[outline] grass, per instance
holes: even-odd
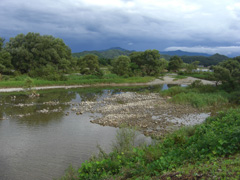
[[[239,170],[240,164],[240,153],[236,153],[238,154],[231,155],[228,157],[218,157],[207,160],[202,161],[195,163],[190,163],[182,166],[178,168],[173,172],[168,172],[163,175],[160,177],[157,179],[161,179],[169,177],[170,178],[176,177],[188,179],[200,178],[203,179],[235,179],[237,180],[240,176],[240,168]]]
[[[205,179],[238,179],[240,174],[239,170],[240,134],[240,108],[235,109],[230,109],[227,111],[218,113],[218,115],[207,119],[204,123],[191,127],[185,127],[165,137],[161,141],[149,146],[134,147],[115,150],[109,154],[105,154],[85,162],[81,166],[74,174],[75,178],[69,177],[69,179],[152,179],[171,179],[172,177],[190,179],[195,179],[200,178]],[[125,133],[123,137],[127,137]]]
[[[170,99],[170,101],[179,104],[188,104],[194,107],[199,108],[203,108],[211,106],[220,106],[228,103],[228,100],[224,94],[220,92],[221,93],[213,93],[215,94],[209,93],[203,93],[189,92],[187,93],[181,93],[176,95]]]
[[[227,92],[223,91],[217,87],[210,85],[202,85],[200,81],[196,81],[187,87],[182,87],[176,86],[162,92],[159,93],[163,96],[169,96],[173,97],[168,101],[178,104],[183,104],[190,105],[196,108],[202,109],[212,107],[210,106],[219,107],[228,104],[231,97]]]
[[[177,77],[179,76],[181,78],[190,76],[196,78],[208,80],[214,80],[213,72],[191,72],[193,73],[180,72],[180,73]]]
[[[173,81],[176,81],[180,79],[184,79],[188,77],[189,76],[183,75],[176,75],[172,76],[174,78]]]
[[[88,85],[95,84],[114,83],[119,83],[117,84],[124,83],[145,83],[151,81],[155,79],[154,77],[134,77],[124,78],[116,75],[110,74],[106,75],[105,74],[102,78],[92,75],[86,75],[82,76],[78,75],[72,75],[66,76],[66,80],[62,81],[52,81],[41,79],[33,78],[33,82],[34,86],[45,86],[64,85],[81,85],[90,84]],[[5,80],[0,81],[0,86],[1,88],[18,87],[23,87],[25,84],[25,80],[28,76],[19,76],[15,78],[12,77]]]

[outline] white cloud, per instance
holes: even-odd
[[[211,54],[219,53],[222,54],[229,56],[231,56],[235,54],[239,54],[240,50],[240,46],[226,46],[212,47],[196,46],[194,47],[171,47],[165,48],[165,51],[171,51],[180,50],[190,52],[195,52]]]

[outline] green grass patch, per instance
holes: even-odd
[[[154,77],[132,77],[126,78],[122,77],[112,74],[105,75],[102,77],[95,76],[93,75],[76,75],[72,75],[66,76],[66,80],[62,81],[52,81],[41,79],[33,78],[32,77],[34,86],[45,86],[64,85],[74,85],[95,84],[114,83],[119,83],[117,84],[124,83],[146,83],[155,79]],[[12,78],[8,78],[8,80],[0,81],[0,86],[1,88],[14,87],[23,87],[27,76],[18,76],[20,77]]]
[[[174,96],[178,94],[188,92],[188,91],[185,87],[176,86],[172,87],[170,89],[166,90],[165,90],[159,93],[163,96]]]
[[[219,107],[220,106],[227,104],[235,94],[231,95],[227,92],[223,91],[217,87],[210,85],[203,85],[200,81],[196,81],[187,87],[184,87],[176,86],[164,91],[160,92],[161,95],[166,97],[167,96],[171,96],[172,98],[168,100],[174,103],[190,105],[194,107],[202,109],[203,108],[207,108],[211,106]]]
[[[184,93],[185,92],[173,96],[170,100],[170,101],[178,104],[188,104],[194,107],[199,108],[203,108],[211,106],[220,106],[225,104],[228,103],[228,99],[225,94],[221,93],[198,93],[194,92]]]
[[[215,80],[213,74],[213,72],[197,72],[193,73],[188,73],[184,75],[189,76],[196,78],[207,80]]]
[[[189,76],[183,75],[176,75],[171,77],[175,78],[172,80],[175,81],[176,81],[180,79],[184,79],[188,77]]]
[[[235,179],[237,180],[240,176],[240,153],[237,153],[237,154],[229,156],[230,157],[217,157],[195,163],[190,163],[186,165],[184,165],[178,168],[173,172],[168,172],[163,175],[160,177],[155,177],[159,179],[166,178],[176,178],[191,179],[195,179],[199,178],[204,179]]]

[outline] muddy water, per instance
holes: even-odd
[[[126,91],[149,91],[162,89],[162,85],[154,87],[143,87],[119,89],[77,89],[40,91],[40,98],[29,98],[25,95],[17,94],[0,94],[0,180],[30,180],[34,179],[49,180],[54,178],[58,178],[64,174],[64,170],[71,164],[76,167],[89,158],[98,152],[96,147],[98,143],[106,152],[110,151],[112,142],[115,138],[116,128],[110,127],[105,127],[95,124],[89,123],[92,119],[102,115],[99,114],[86,112],[82,114],[78,115],[72,109],[78,105],[78,103],[85,101],[98,101],[114,94]]]

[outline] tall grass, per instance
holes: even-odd
[[[190,92],[188,93],[181,93],[174,96],[170,99],[170,101],[178,104],[188,104],[194,107],[199,108],[203,108],[211,106],[219,106],[228,103],[228,99],[225,94],[221,93],[202,93]]]

